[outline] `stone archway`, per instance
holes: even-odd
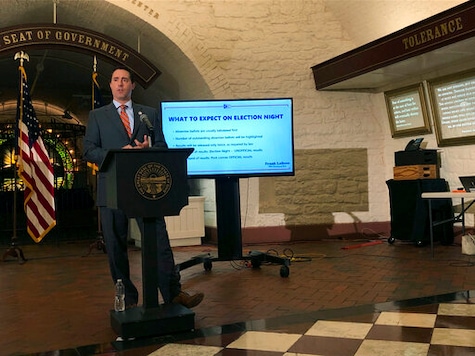
[[[160,76],[148,86],[138,86],[134,96],[135,100],[151,106],[158,106],[159,101],[192,98],[213,98],[212,92],[204,77],[193,62],[205,62],[205,49],[196,50],[199,46],[198,41],[180,39],[169,37],[153,24],[143,20],[133,11],[129,10],[124,2],[92,1],[79,1],[58,2],[58,19],[63,23],[75,24],[71,28],[87,28],[115,39],[135,50],[162,72]],[[72,113],[74,118],[87,125],[87,115],[91,107],[91,76],[94,51],[80,52],[65,43],[61,46],[41,46],[37,43],[29,48],[30,62],[25,65],[33,99],[46,103]],[[0,46],[16,43],[20,45],[0,56],[0,71],[2,78],[0,85],[0,117],[3,103],[16,100],[18,84],[18,63],[13,60],[14,52],[23,48],[20,43],[29,40],[30,33],[12,35],[0,37]],[[9,1],[2,5],[4,12],[15,16],[7,16],[0,18],[0,29],[10,29],[41,20],[47,24],[50,16],[52,0],[43,0],[25,1],[21,0],[15,4]],[[99,82],[104,91],[107,100],[109,74],[114,65],[109,62],[98,59]],[[72,32],[65,37],[59,37],[56,41],[65,40],[71,41],[73,37]],[[122,18],[121,25],[117,25],[114,19],[118,17]],[[81,41],[79,33],[74,39]],[[141,41],[142,45],[138,46],[136,41]],[[55,27],[50,22],[47,27]],[[47,36],[44,31],[40,36]],[[220,87],[224,80],[220,80]]]

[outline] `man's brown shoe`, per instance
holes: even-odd
[[[195,307],[201,303],[204,297],[204,293],[198,293],[191,295],[185,292],[181,291],[172,301],[172,303],[176,304],[180,304],[186,307],[191,309],[191,308]]]

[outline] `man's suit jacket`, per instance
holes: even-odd
[[[100,167],[109,149],[119,149],[129,144],[135,146],[134,140],[143,141],[144,135],[151,135],[145,123],[141,122],[139,112],[147,115],[154,128],[154,140],[152,146],[166,148],[167,146],[162,129],[161,121],[157,109],[148,106],[132,103],[132,107],[134,112],[134,129],[131,137],[129,138],[127,133],[116,108],[113,103],[111,103],[100,108],[93,110],[89,113],[89,117],[83,142],[83,157],[88,161],[96,164]],[[97,199],[96,204],[99,206],[105,206],[106,202],[105,198],[106,188],[105,184],[106,180],[105,173],[98,173],[97,192]]]

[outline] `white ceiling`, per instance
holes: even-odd
[[[461,4],[467,1],[423,0],[419,1],[409,0],[325,0],[326,5],[341,21],[343,27],[355,44],[355,48],[363,45],[395,32],[429,17]],[[322,90],[347,91],[358,91],[377,92],[390,90],[437,77],[473,68],[475,61],[475,39],[468,39],[422,55],[411,58],[329,86]]]
[[[463,3],[468,1],[462,0],[323,0],[327,9],[334,13],[335,17],[340,20],[342,26],[354,43],[355,48],[409,26],[422,20]]]

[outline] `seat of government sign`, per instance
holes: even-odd
[[[136,74],[137,80],[144,88],[148,87],[161,73],[151,62],[139,53],[130,47],[114,39],[103,34],[79,27],[61,24],[34,24],[30,25],[23,25],[0,29],[0,54],[15,52],[21,50],[26,51],[27,47],[34,48],[51,48],[52,46],[82,52],[93,53],[115,63],[119,63],[128,67]]]

